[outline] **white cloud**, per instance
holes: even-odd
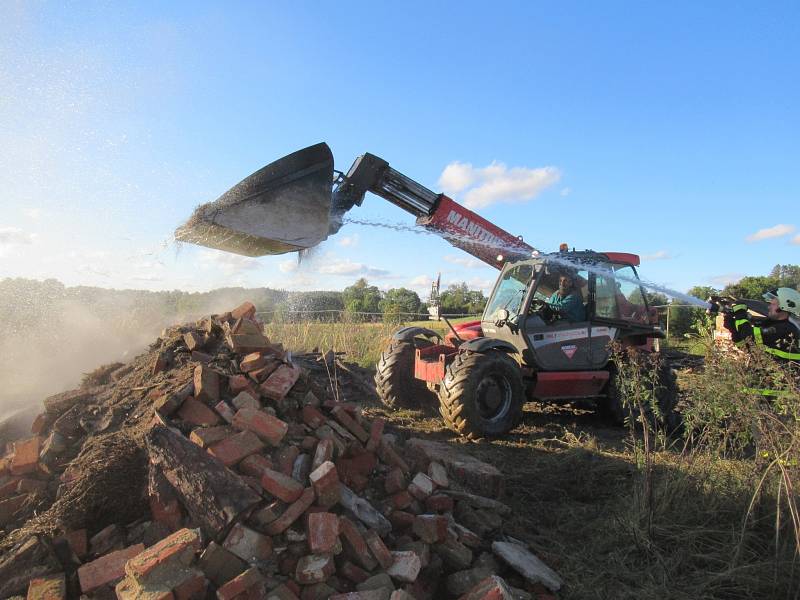
[[[347,276],[361,276],[379,278],[385,278],[390,276],[390,271],[368,266],[348,259],[338,258],[328,255],[320,261],[324,263],[315,269],[317,273],[324,274]]]
[[[339,239],[337,244],[343,247],[354,247],[358,245],[359,240],[359,236],[356,234],[350,236],[346,236]]]
[[[409,281],[408,285],[416,287],[424,287],[429,288],[434,280],[430,276],[426,275],[418,275]]]
[[[279,270],[283,273],[288,273],[296,271],[298,269],[299,265],[297,260],[293,260],[289,260],[283,261],[278,265]]]
[[[206,268],[215,267],[219,268],[227,274],[231,275],[240,273],[245,271],[257,269],[261,266],[259,261],[255,258],[214,250],[203,250],[199,257],[201,262]]]
[[[779,224],[772,227],[761,229],[754,233],[746,237],[746,241],[751,242],[780,237],[793,233],[796,229],[795,225]]]
[[[23,214],[27,217],[33,220],[38,220],[44,215],[44,211],[40,208],[28,208],[23,210]]]
[[[466,281],[467,284],[470,289],[477,289],[482,291],[487,294],[491,291],[494,286],[496,279],[489,279],[478,277],[474,277]]]
[[[446,255],[442,258],[447,262],[458,265],[468,268],[481,268],[487,266],[484,262],[475,258],[463,256]]]
[[[32,244],[35,239],[35,235],[14,227],[0,227],[0,245],[12,246],[13,245],[25,245]]]
[[[508,168],[504,163],[494,162],[484,168],[474,168],[470,163],[461,163],[456,161],[445,167],[439,179],[438,183],[445,193],[452,195],[463,193],[463,203],[469,208],[483,208],[499,202],[512,203],[519,203],[533,199],[542,191],[560,181],[561,173],[557,167],[549,166],[536,168],[520,167]]]
[[[791,243],[794,245],[800,245],[800,234],[799,234],[797,235],[796,235],[792,238]]]
[[[672,259],[674,255],[664,250],[660,250],[654,253],[640,256],[642,261],[648,261],[668,259]]]
[[[710,281],[716,286],[723,287],[728,284],[737,282],[746,275],[742,273],[726,273],[721,275],[711,276]]]

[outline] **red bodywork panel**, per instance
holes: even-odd
[[[616,263],[629,264],[635,266],[640,266],[640,258],[638,255],[630,253],[614,252],[603,252],[603,254],[608,257],[610,261]]]
[[[446,196],[440,195],[435,211],[430,216],[417,218],[417,224],[443,233],[448,242],[492,266],[500,270],[506,261],[530,257],[534,249],[519,238],[500,228]],[[502,254],[502,259],[498,261],[498,254]]]
[[[439,383],[444,379],[446,366],[449,361],[459,352],[455,346],[439,344],[417,349],[416,354],[414,370],[414,378],[432,383]]]
[[[529,396],[540,399],[555,398],[579,398],[599,395],[609,378],[609,371],[594,371],[542,372],[537,373],[537,379],[535,387],[529,390]]]
[[[462,341],[467,341],[484,336],[481,328],[481,322],[480,320],[458,324],[453,327]],[[445,336],[445,343],[455,346],[456,339],[452,331],[449,331]]]

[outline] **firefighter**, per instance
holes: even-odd
[[[762,296],[770,303],[766,320],[755,323],[750,320],[745,304],[735,304],[725,314],[725,326],[731,333],[734,341],[738,346],[749,339],[779,361],[800,364],[800,295],[799,291],[789,288],[779,288]]]

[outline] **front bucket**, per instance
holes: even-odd
[[[186,223],[175,231],[175,239],[247,256],[258,256],[303,250],[316,245],[328,237],[330,219],[331,197],[333,182],[333,156],[327,144],[319,143],[288,155],[260,169],[233,187],[215,201],[199,206]]]

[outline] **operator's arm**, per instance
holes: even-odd
[[[791,324],[787,321],[773,322],[765,326],[751,322],[746,306],[742,304],[732,306],[732,312],[726,314],[724,324],[731,332],[734,343],[739,344],[748,339],[753,339],[756,345],[761,347],[768,353],[779,358],[790,360],[800,360],[800,342]]]

